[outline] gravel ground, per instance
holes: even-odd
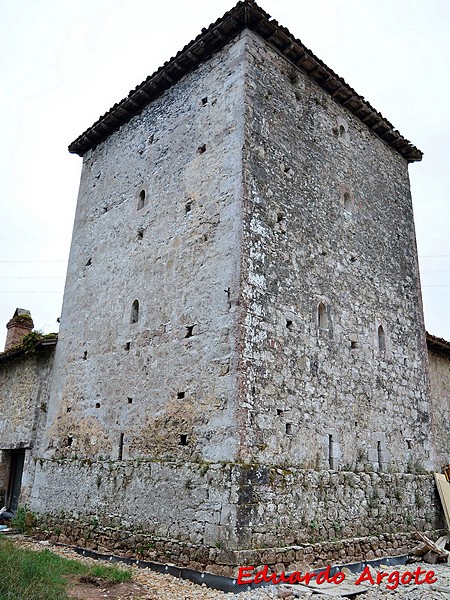
[[[399,571],[400,577],[405,571],[414,572],[419,566],[422,570],[435,571],[437,583],[416,585],[412,584],[404,585],[400,584],[395,590],[388,589],[384,583],[378,586],[363,583],[358,586],[351,585],[357,577],[345,571],[346,577],[345,582],[341,585],[325,584],[319,588],[322,593],[298,586],[279,585],[238,593],[225,593],[167,575],[163,575],[150,570],[132,567],[132,580],[141,586],[140,592],[133,597],[137,600],[265,600],[283,598],[290,600],[296,598],[316,600],[328,600],[332,597],[337,598],[345,598],[349,594],[359,593],[357,597],[366,600],[450,600],[450,568],[447,564],[431,565],[423,563],[414,563],[409,565],[393,567],[381,567],[377,570],[389,573],[395,570]],[[100,562],[88,557],[82,557],[69,548],[53,546],[47,542],[37,542],[23,536],[8,536],[17,544],[28,549],[39,550],[46,548],[64,557],[96,564]],[[371,569],[372,576],[376,577],[376,570]],[[109,593],[105,590],[104,597],[108,598]]]

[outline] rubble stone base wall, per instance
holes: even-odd
[[[110,461],[91,463],[85,460],[43,461],[37,460],[34,493],[30,501],[31,510],[37,513],[39,532],[53,540],[124,556],[179,565],[229,576],[236,574],[237,566],[266,564],[277,570],[299,568],[305,564],[319,567],[330,563],[355,561],[408,553],[415,544],[413,531],[438,531],[444,526],[432,474],[312,471],[263,465],[192,463],[183,464],[133,461]]]
[[[340,565],[390,556],[400,556],[409,554],[418,543],[414,533],[388,534],[278,548],[265,548],[239,551],[180,542],[176,540],[163,540],[147,534],[104,527],[78,520],[45,515],[40,515],[36,532],[38,537],[60,543],[79,546],[103,553],[161,563],[166,563],[230,577],[237,576],[239,566],[253,566],[257,571],[265,565],[275,572],[290,572],[333,565]],[[428,530],[426,534],[435,539],[444,534],[444,530]]]
[[[282,539],[284,546],[354,538],[419,530],[436,529],[443,527],[441,506],[432,474],[303,470],[292,467],[242,466],[239,473],[237,525],[241,543],[240,547],[257,548],[279,546]]]

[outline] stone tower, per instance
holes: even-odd
[[[250,0],[245,0],[232,9],[111,109],[69,147],[84,159],[45,433],[40,443],[30,504],[47,528],[62,530],[63,540],[84,539],[86,544],[144,556],[230,574],[238,564],[293,564],[309,560],[333,560],[337,546],[323,541],[385,534],[383,554],[406,548],[409,530],[440,526],[431,506],[432,480],[421,473],[436,460],[429,445],[429,402],[423,317],[407,165],[423,156],[391,124],[298,40]],[[363,542],[350,541],[339,546],[340,557],[367,558]]]

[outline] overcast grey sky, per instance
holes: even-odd
[[[233,0],[168,0],[164,2],[145,0],[2,0],[0,6],[0,76],[3,90],[0,99],[0,158],[3,169],[0,179],[0,351],[4,345],[5,325],[17,306],[31,310],[36,327],[46,332],[57,331],[81,167],[81,158],[67,153],[67,145],[119,100],[206,27],[234,5]],[[450,340],[450,206],[447,198],[450,187],[449,112],[450,2],[446,0],[260,0],[259,4],[289,30],[383,114],[407,138],[425,153],[423,161],[410,167],[426,324],[430,333]]]

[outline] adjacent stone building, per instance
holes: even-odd
[[[427,333],[428,356],[429,370],[431,385],[431,410],[430,414],[431,422],[431,430],[433,438],[433,443],[437,453],[438,459],[444,465],[448,463],[450,443],[450,343],[441,338],[438,338]]]
[[[24,504],[29,499],[33,482],[36,454],[35,442],[42,438],[51,382],[54,351],[57,339],[55,334],[42,336],[32,332],[34,324],[29,311],[18,308],[7,325],[7,335],[4,352],[0,356],[0,508],[5,506],[13,512],[18,508],[19,497]]]
[[[66,541],[227,574],[241,564],[296,565],[406,552],[413,531],[439,529],[443,523],[430,471],[448,462],[448,343],[436,364],[436,337],[432,346],[431,376],[439,371],[431,395],[408,169],[422,154],[361,96],[251,0],[244,0],[218,20],[71,144],[70,150],[84,158],[58,343],[54,355],[22,355],[19,364],[6,355],[0,402],[7,403],[18,365],[27,364],[27,403],[21,403],[20,419],[4,425],[0,445],[7,452],[16,446],[21,426],[26,428],[20,448],[26,448],[23,499],[38,516],[41,528]]]

